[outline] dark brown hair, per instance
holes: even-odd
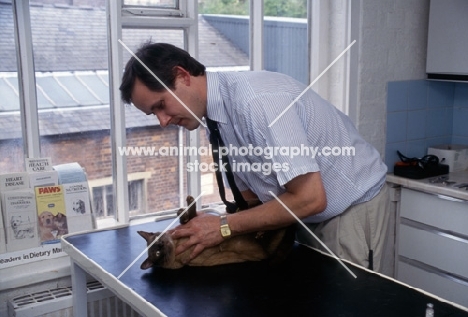
[[[175,66],[179,66],[185,69],[193,76],[205,75],[205,66],[196,60],[187,52],[173,45],[165,43],[155,43],[147,42],[140,47],[135,54],[141,61],[145,65],[170,89],[174,89],[176,74]],[[152,91],[160,92],[165,88],[136,58],[132,56],[126,65],[120,87],[121,95],[122,100],[126,103],[131,103],[131,97],[136,77],[140,80]]]

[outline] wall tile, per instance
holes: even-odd
[[[456,85],[455,83],[454,103],[454,107],[464,107],[468,108],[468,83],[457,83]]]
[[[451,143],[454,144],[459,144],[468,145],[468,137],[463,137],[453,136],[452,139]]]
[[[417,80],[408,82],[408,110],[414,110],[423,109],[427,108],[428,94],[428,84],[426,80]]]
[[[389,168],[389,172],[393,172],[393,164],[400,159],[395,151],[399,150],[403,155],[410,157],[421,157],[427,154],[427,147],[443,144],[468,144],[468,84],[437,81],[416,80],[410,81],[392,82],[388,84],[387,127],[387,138],[385,162]]]
[[[447,129],[447,124],[448,116],[445,108],[438,108],[434,109],[427,110],[426,123],[426,137],[438,137],[443,136],[448,134]]]
[[[407,105],[408,81],[399,81],[397,82],[389,82],[387,88],[387,112],[391,112],[407,110]]]
[[[441,130],[444,136],[445,135],[452,135],[453,127],[453,107],[448,107],[446,108],[445,109],[445,113],[443,119],[441,119]]]
[[[450,82],[428,81],[428,108],[438,108],[452,106],[454,97],[454,83]]]
[[[393,112],[387,114],[387,143],[391,143],[400,142],[406,141],[407,135],[407,111],[401,112]]]
[[[439,137],[431,138],[426,139],[427,148],[428,147],[438,145],[446,144],[450,144],[452,140],[451,136],[443,136]]]
[[[427,153],[427,144],[425,139],[421,139],[421,140],[408,141],[407,144],[407,148],[406,153],[402,153],[406,156],[409,157],[416,157],[420,158],[426,155]]]
[[[410,140],[422,139],[426,137],[426,110],[417,110],[415,111],[408,111],[407,132],[407,139]]]
[[[459,136],[468,137],[468,107],[464,108],[455,107],[453,110],[453,135],[455,136]]]

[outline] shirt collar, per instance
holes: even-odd
[[[215,121],[226,124],[227,122],[226,118],[227,118],[226,110],[224,104],[220,91],[220,87],[219,74],[215,72],[206,72],[207,82],[207,117]]]

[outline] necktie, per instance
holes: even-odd
[[[207,125],[210,131],[210,142],[212,146],[212,153],[214,162],[218,165],[215,172],[219,190],[220,197],[227,207],[227,213],[233,213],[239,210],[243,210],[248,209],[247,203],[244,199],[240,191],[237,187],[234,180],[234,176],[227,155],[221,155],[221,159],[224,164],[225,168],[225,174],[234,197],[235,202],[226,201],[224,184],[220,166],[220,157],[219,148],[224,147],[224,143],[222,139],[216,122],[208,118],[206,118]]]

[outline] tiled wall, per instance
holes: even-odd
[[[387,107],[386,156],[385,160],[390,172],[392,172],[394,163],[399,160],[397,150],[409,157],[421,157],[426,155],[427,147],[434,145],[450,143],[455,144],[468,144],[468,83],[460,83],[422,80],[389,82],[387,89]]]

